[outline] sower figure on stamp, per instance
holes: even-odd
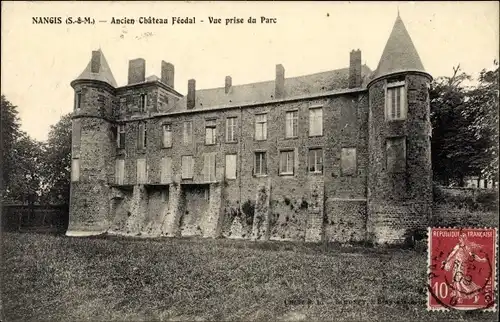
[[[453,277],[452,282],[454,289],[452,293],[452,297],[455,297],[458,303],[462,303],[464,299],[469,299],[474,297],[474,303],[477,303],[478,299],[478,291],[482,288],[472,281],[472,276],[468,273],[469,266],[475,261],[482,262],[486,262],[487,258],[482,258],[476,255],[474,251],[481,248],[481,245],[468,241],[465,233],[461,233],[459,237],[459,241],[447,258],[442,263],[442,267],[448,272],[453,267],[452,275]]]

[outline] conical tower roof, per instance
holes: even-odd
[[[96,51],[92,51],[92,57],[88,64],[84,70],[75,80],[96,80],[105,82],[109,84],[114,87],[117,87],[117,84],[106,59],[100,48]]]
[[[391,33],[385,47],[377,68],[372,76],[372,80],[380,77],[399,72],[410,71],[416,71],[425,72],[424,68],[417,51],[405,26],[401,18],[398,14]]]

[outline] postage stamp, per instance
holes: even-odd
[[[473,310],[496,311],[496,264],[498,233],[497,228],[428,228],[428,262],[427,309],[431,311],[462,310]]]

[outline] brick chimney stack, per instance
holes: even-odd
[[[352,50],[350,54],[349,78],[349,85],[348,83],[349,88],[354,88],[361,87],[362,78],[361,77],[361,52],[358,48],[358,50]]]
[[[188,79],[188,84],[187,103],[187,109],[193,109],[195,108],[196,96],[195,98],[196,92],[196,82],[194,79],[190,79],[189,81]]]
[[[284,91],[285,79],[285,70],[282,64],[277,64],[276,67],[275,89],[275,97],[276,99],[283,98],[285,90]]]
[[[98,73],[100,72],[101,62],[101,52],[99,51],[92,51],[91,66],[91,73]]]
[[[225,94],[228,94],[232,86],[232,80],[231,76],[226,76],[225,81]]]
[[[131,84],[140,83],[145,81],[145,60],[141,58],[136,58],[138,59],[131,60],[129,61],[128,78],[128,82],[129,86]]]
[[[162,60],[161,67],[161,81],[173,89],[174,87],[174,79],[175,69],[173,64],[163,61]]]

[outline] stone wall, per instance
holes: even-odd
[[[113,221],[112,231],[119,229],[124,234],[155,236],[193,236],[287,240],[358,242],[369,236],[389,242],[403,239],[407,232],[428,218],[430,211],[430,151],[427,79],[419,75],[407,75],[408,121],[388,124],[384,120],[384,81],[376,82],[370,89],[370,103],[366,91],[314,99],[307,99],[256,106],[205,111],[194,109],[188,113],[160,116],[156,114],[168,111],[178,97],[160,86],[149,84],[127,86],[116,90],[116,95],[105,99],[110,116],[117,116],[125,126],[125,148],[120,151],[116,147],[113,125],[101,119],[75,118],[81,130],[80,144],[74,147],[82,157],[82,178],[92,173],[95,178],[72,184],[72,196],[77,196],[73,203],[75,209],[88,209],[73,217],[75,224],[95,230],[105,230]],[[403,135],[407,137],[407,173],[394,176],[385,173],[385,137]],[[309,136],[309,108],[323,106],[323,136]],[[125,174],[122,197],[114,198],[110,187],[115,185],[115,162],[116,158],[125,159]],[[323,152],[323,173],[309,173],[308,152],[310,148],[321,148]],[[280,151],[294,150],[295,161],[292,175],[280,174],[279,165]],[[342,148],[356,148],[355,172],[344,174],[341,164]],[[298,137],[285,138],[285,114],[293,110],[298,112]],[[203,174],[204,153],[216,153],[216,179],[208,182]],[[255,115],[259,113],[267,113],[267,140],[255,140]],[[190,154],[194,160],[193,178],[181,179],[181,157]],[[225,154],[237,154],[236,179],[225,178]],[[217,127],[216,143],[209,145],[205,144],[205,121],[215,118]],[[261,176],[255,173],[255,151],[266,152],[267,173]],[[226,142],[226,117],[237,117],[235,142]],[[170,156],[172,163],[170,182],[161,182],[161,159]],[[137,159],[146,159],[147,179],[144,185],[137,185]],[[147,131],[146,147],[140,150],[137,145],[139,122],[145,122]],[[172,147],[162,147],[162,124],[171,124]],[[186,144],[183,139],[183,124],[186,120],[192,122],[193,140]],[[147,112],[139,114],[139,98],[142,93],[148,94]],[[102,94],[94,95],[91,89],[86,89],[91,95],[85,97],[84,104],[90,104]],[[96,197],[95,192],[100,195],[94,206],[84,205],[84,200]],[[199,187],[208,187],[208,195],[195,192]],[[98,157],[92,151],[102,152]],[[127,215],[126,220],[116,218]]]
[[[209,201],[210,195],[210,189],[208,185],[204,185],[200,186],[196,185],[182,185],[183,195],[182,203],[184,204],[184,211],[181,215],[180,220],[180,228],[182,236],[203,236],[204,233],[206,217],[208,216],[210,203]]]
[[[432,180],[430,136],[431,132],[429,98],[427,86],[430,81],[425,75],[409,74],[398,77],[398,81],[405,80],[408,111],[406,120],[390,121],[385,120],[385,93],[386,79],[377,80],[369,89],[370,105],[368,126],[369,138],[369,162],[368,193],[368,218],[367,229],[368,235],[374,242],[383,243],[396,243],[403,242],[407,236],[414,229],[427,226],[432,210]],[[396,173],[390,173],[386,167],[386,140],[393,137],[406,137],[406,168],[404,172]]]
[[[326,204],[326,212],[324,224],[325,226],[325,238],[327,241],[344,243],[359,242],[365,240],[366,236],[366,225],[367,221],[366,200],[336,199],[327,199]]]
[[[72,182],[70,194],[70,214],[68,234],[80,234],[80,232],[86,232],[90,234],[99,234],[108,230],[111,221],[110,214],[110,201],[109,196],[111,191],[109,185],[114,175],[114,144],[113,125],[107,118],[111,116],[115,102],[112,89],[100,83],[90,84],[85,82],[75,84],[75,91],[82,92],[82,101],[81,108],[73,117],[73,129],[78,129],[73,133],[72,158],[79,160],[79,178],[77,182]]]

